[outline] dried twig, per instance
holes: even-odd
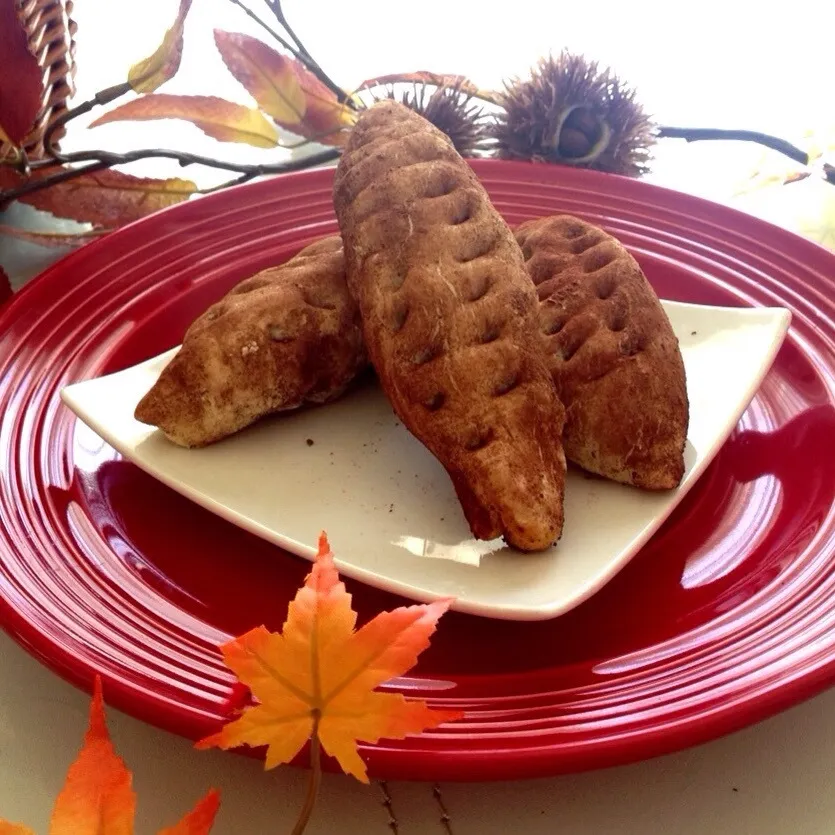
[[[398,835],[399,831],[399,823],[396,818],[393,807],[393,801],[389,791],[387,781],[381,780],[379,784],[383,798],[382,805],[386,810],[388,814],[388,819],[387,824],[393,835]]]
[[[239,8],[261,27],[282,46],[288,50],[295,53],[295,51],[285,39],[275,30],[253,11],[240,0],[230,0],[231,3]]]
[[[259,176],[283,173],[311,167],[337,159],[340,152],[335,148],[287,162],[254,165],[229,162],[180,151],[164,149],[144,149],[121,154],[100,150],[64,153],[57,148],[55,139],[67,123],[99,106],[110,103],[132,90],[130,83],[126,82],[101,90],[92,98],[61,114],[47,129],[44,137],[45,159],[29,160],[24,153],[0,161],[0,166],[15,170],[26,179],[18,186],[0,191],[0,208],[12,200],[96,171],[149,158],[173,159],[183,166],[196,164],[232,172],[237,176],[222,184],[202,191],[206,193],[251,180]],[[242,0],[229,0],[256,22],[335,94],[339,102],[352,109],[362,107],[353,94],[347,93],[330,79],[313,58],[287,20],[280,0],[265,0],[267,6],[286,36],[262,19]],[[658,137],[683,139],[689,142],[707,140],[740,140],[758,143],[781,153],[803,165],[810,164],[808,153],[784,140],[757,131],[659,126]],[[356,92],[368,90],[373,97],[375,87],[400,81],[415,81],[415,74],[394,74],[366,82]],[[501,96],[495,92],[481,90],[462,79],[460,88],[469,95],[495,105],[501,105]],[[33,171],[69,165],[79,163],[76,167],[64,168],[47,176],[31,177]],[[824,162],[821,175],[829,182],[835,184],[835,167]],[[422,73],[424,83],[432,83],[436,77],[430,73]],[[297,147],[315,141],[315,137],[304,139],[291,147]],[[443,86],[451,77],[437,76],[437,84]]]
[[[300,53],[305,55],[312,59],[309,52],[305,47],[289,24],[283,12],[280,0],[265,0],[268,7],[292,40]]]
[[[198,164],[213,168],[235,172],[242,175],[220,186],[205,190],[203,193],[247,181],[259,176],[292,172],[335,160],[341,153],[334,147],[300,159],[270,164],[244,164],[218,160],[190,153],[163,149],[146,149],[120,154],[102,151],[95,151],[69,155],[73,161],[91,160],[89,164],[80,166],[40,179],[29,180],[17,187],[0,192],[0,207],[17,198],[75,178],[84,174],[90,174],[116,165],[127,164],[149,158],[164,158],[176,160],[183,166]]]
[[[451,819],[443,799],[440,785],[437,783],[432,786],[432,793],[441,812],[440,821],[447,835],[454,835],[451,822]]]

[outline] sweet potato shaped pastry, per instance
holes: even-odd
[[[186,332],[182,346],[135,409],[136,420],[159,427],[174,443],[189,447],[203,446],[232,434],[268,414],[310,403],[323,403],[340,395],[366,363],[357,308],[346,287],[341,239],[335,236],[313,243],[284,265],[266,270],[243,281],[196,320]]]
[[[523,551],[545,549],[559,537],[562,528],[565,463],[560,440],[564,414],[544,359],[538,325],[537,298],[513,235],[490,202],[486,192],[446,136],[414,112],[397,103],[384,100],[363,114],[352,132],[336,172],[333,198],[344,242],[347,282],[359,305],[366,348],[384,390],[405,426],[439,459],[451,477],[474,536],[489,539],[503,535],[508,543]]]
[[[540,299],[540,325],[553,378],[567,414],[563,438],[566,457],[591,472],[645,489],[671,489],[680,483],[684,470],[683,453],[688,429],[689,413],[684,368],[677,339],[657,296],[635,260],[619,242],[599,228],[571,216],[556,216],[522,223],[515,232]]]

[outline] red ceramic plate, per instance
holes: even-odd
[[[793,311],[792,330],[762,388],[713,464],[667,523],[627,568],[589,601],[561,618],[541,623],[501,622],[448,614],[418,668],[391,688],[468,711],[464,720],[436,732],[363,749],[373,775],[390,778],[474,780],[542,775],[626,762],[687,746],[739,728],[815,693],[835,679],[835,409],[835,257],[809,242],[730,210],[637,181],[562,168],[486,161],[473,165],[509,222],[566,210],[606,226],[633,251],[660,294],[674,300],[723,305],[782,305]],[[191,319],[242,277],[290,255],[311,239],[334,230],[329,170],[317,170],[230,190],[163,212],[87,246],[53,266],[4,307],[0,318],[0,616],[6,629],[59,674],[86,688],[99,672],[113,706],[195,739],[218,727],[232,681],[219,658],[216,644],[259,623],[276,629],[310,565],[192,505],[121,458],[63,408],[57,392],[65,384],[135,364],[178,343]],[[350,583],[361,619],[402,602],[384,593]]]

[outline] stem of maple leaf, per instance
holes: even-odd
[[[311,712],[313,719],[313,725],[310,750],[310,774],[305,801],[291,835],[302,835],[310,819],[318,794],[322,776],[321,761],[321,748],[318,731],[321,714],[315,707]]]

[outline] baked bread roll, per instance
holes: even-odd
[[[240,283],[190,325],[181,347],[134,411],[137,421],[159,427],[171,441],[186,447],[201,447],[237,432],[267,414],[334,399],[341,394],[367,364],[356,304],[349,294],[345,280],[341,238],[333,236],[311,244],[282,266],[270,268]]]
[[[557,216],[524,222],[515,231],[540,300],[540,327],[551,372],[566,413],[563,441],[567,458],[587,470],[613,480],[652,490],[675,488],[684,476],[684,450],[689,420],[685,373],[677,339],[659,300],[634,258],[617,240],[600,229],[572,216]]]
[[[366,348],[385,393],[405,426],[436,456],[449,473],[474,536],[487,540],[500,536],[519,550],[541,550],[556,542],[562,531],[565,463],[560,440],[564,414],[544,359],[539,331],[537,298],[512,233],[490,202],[487,193],[446,136],[419,115],[394,101],[382,101],[363,113],[350,136],[335,174],[334,203],[343,239],[349,289],[358,302]]]

